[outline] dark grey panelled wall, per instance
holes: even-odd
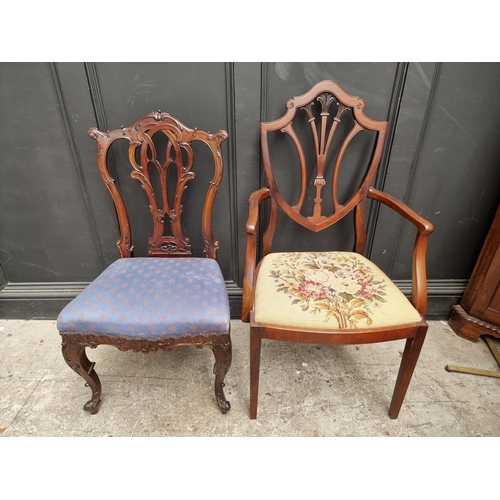
[[[158,109],[169,112],[189,126],[212,131],[224,129],[230,133],[223,150],[226,171],[215,209],[215,233],[221,244],[219,260],[225,276],[234,318],[239,316],[248,196],[263,183],[259,145],[259,121],[279,119],[289,98],[303,93],[320,80],[334,79],[349,92],[367,99],[366,114],[374,119],[390,121],[389,138],[375,185],[402,199],[436,225],[428,249],[429,318],[447,318],[452,305],[460,299],[500,200],[500,63],[328,63],[0,63],[0,318],[54,318],[62,307],[119,255],[115,246],[118,236],[114,210],[108,193],[97,171],[95,142],[87,137],[87,130],[94,125],[104,130],[129,125],[145,114]],[[368,214],[369,255],[407,292],[410,286],[413,231],[389,210],[372,205]],[[323,234],[316,241],[303,237],[299,229],[283,226],[294,231],[293,236],[277,236],[277,247],[302,240],[306,247],[330,245]],[[332,247],[350,242],[350,226],[347,219],[333,236]]]

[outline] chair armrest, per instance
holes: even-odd
[[[256,240],[256,230],[259,218],[259,209],[261,202],[270,197],[270,192],[268,188],[262,188],[250,194],[249,201],[249,214],[246,225],[246,234],[247,232],[246,242],[243,287],[242,312],[241,318],[243,322],[249,322],[250,312],[253,306],[254,294],[257,243]]]
[[[370,187],[367,194],[368,198],[376,200],[394,210],[406,219],[416,226],[417,232],[413,251],[412,272],[412,284],[411,303],[424,318],[427,304],[427,288],[426,265],[426,252],[429,235],[434,231],[434,225],[422,217],[397,198]]]

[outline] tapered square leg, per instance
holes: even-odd
[[[259,380],[261,349],[261,336],[260,331],[251,328],[250,331],[250,419],[256,419],[257,415]]]
[[[389,416],[392,420],[398,418],[399,413],[409,385],[425,339],[428,327],[427,323],[422,323],[417,327],[417,331],[414,337],[407,339],[397,379],[389,411]]]

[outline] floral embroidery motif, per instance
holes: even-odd
[[[287,294],[294,304],[313,314],[325,315],[325,322],[334,317],[340,328],[355,328],[359,321],[366,321],[366,325],[372,325],[373,309],[380,308],[382,302],[386,302],[385,284],[383,278],[376,278],[372,269],[351,253],[333,252],[328,253],[320,252],[313,253],[282,253],[273,260],[273,268],[270,272],[278,291]]]

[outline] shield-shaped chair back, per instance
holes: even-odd
[[[322,81],[306,93],[287,101],[285,114],[277,120],[261,123],[260,133],[264,168],[272,199],[272,211],[278,206],[297,223],[315,232],[325,229],[349,214],[353,209],[361,207],[360,215],[356,215],[356,233],[361,232],[362,215],[368,189],[374,178],[381,159],[388,122],[371,120],[364,113],[365,103],[363,99],[349,94],[333,81]],[[358,169],[356,185],[351,183],[352,192],[342,196],[338,193],[343,169]],[[287,185],[293,187],[293,200],[287,199]],[[360,142],[357,138],[362,133],[372,135]],[[273,167],[273,162],[279,163],[279,175]],[[276,138],[272,133],[280,131],[283,135]],[[283,189],[279,185],[280,179],[285,180]],[[364,239],[357,234],[358,243]]]

